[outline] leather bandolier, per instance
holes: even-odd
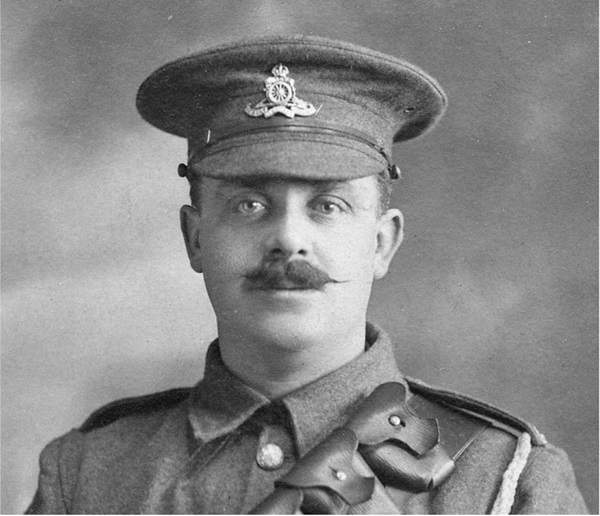
[[[310,514],[352,514],[369,513],[402,514],[409,499],[417,493],[428,491],[440,486],[452,473],[455,462],[480,433],[491,425],[487,420],[465,414],[415,394],[407,401],[407,389],[402,383],[386,383],[377,387],[343,426],[337,429],[299,460],[288,474],[275,483],[275,491],[253,510],[250,514],[292,514],[300,512]]]
[[[433,387],[411,378],[405,378],[412,395],[407,401],[407,391],[403,383],[382,384],[363,402],[342,428],[336,430],[298,461],[291,471],[276,483],[274,492],[250,512],[256,514],[290,514],[297,513],[402,514],[414,494],[430,491],[441,485],[452,473],[455,462],[475,439],[489,426],[497,427],[517,437],[524,433],[530,434],[532,445],[543,446],[548,443],[534,426],[488,404],[463,395]],[[140,397],[119,400],[99,409],[90,416],[79,429],[83,433],[105,426],[134,412],[140,414],[184,402],[190,396],[190,389],[182,388]]]

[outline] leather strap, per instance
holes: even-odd
[[[205,145],[209,147],[227,139],[268,132],[282,132],[319,134],[342,137],[363,143],[371,147],[381,154],[389,161],[389,157],[384,149],[384,143],[368,134],[353,127],[321,121],[317,124],[306,121],[293,121],[276,117],[268,119],[244,123],[237,122],[228,126],[206,129],[206,136]]]
[[[353,127],[321,121],[317,124],[306,121],[296,121],[274,117],[265,120],[242,123],[237,122],[229,126],[206,129],[197,140],[197,152],[210,154],[211,148],[219,143],[229,139],[266,133],[273,133],[304,134],[340,137],[364,144],[371,148],[381,155],[387,163],[387,170],[391,179],[398,179],[400,172],[397,165],[392,164],[391,157],[385,149],[384,142],[368,134]]]

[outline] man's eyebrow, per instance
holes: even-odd
[[[231,178],[233,179],[220,180],[222,179],[217,180],[215,185],[214,194],[216,198],[223,198],[230,194],[232,190],[235,190],[241,188],[250,188],[255,189],[259,187],[255,181],[250,181],[245,178]]]

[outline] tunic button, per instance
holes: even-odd
[[[269,470],[274,470],[280,468],[284,462],[284,454],[282,449],[278,446],[274,444],[267,444],[258,451],[256,458],[257,463],[262,469]]]

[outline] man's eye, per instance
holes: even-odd
[[[325,215],[330,215],[343,212],[345,211],[345,205],[340,201],[333,201],[329,199],[321,199],[314,203],[313,208],[318,212]]]
[[[237,203],[235,207],[235,211],[244,214],[249,214],[247,215],[259,213],[265,209],[265,205],[259,201],[253,200],[244,200]]]

